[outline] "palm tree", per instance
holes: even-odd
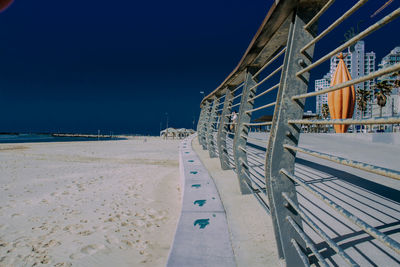
[[[393,85],[389,84],[387,80],[376,83],[374,87],[375,89],[374,95],[377,101],[377,103],[380,107],[380,117],[382,117],[382,108],[386,105],[387,101],[387,96],[389,96],[393,88]]]
[[[322,104],[321,111],[322,116],[325,120],[326,119],[329,117],[329,108],[328,104]],[[327,130],[327,126],[323,127],[325,128],[325,132],[329,131]]]
[[[359,89],[358,88],[356,97],[357,107],[358,110],[361,111],[361,116],[362,120],[364,118],[364,114],[368,106],[368,104],[371,98],[371,93],[369,90],[363,89]],[[363,125],[360,126],[363,128]]]
[[[323,104],[321,108],[322,117],[325,119],[327,119],[329,115],[329,108],[328,104]]]
[[[366,111],[368,104],[368,103],[371,99],[371,93],[369,90],[363,89],[358,89],[357,92],[356,98],[357,104],[357,108],[360,112],[361,110],[361,118],[365,117],[364,116],[364,112]]]
[[[395,88],[400,87],[400,71],[398,71],[393,73],[392,73],[391,77],[396,78],[393,83],[393,87]]]

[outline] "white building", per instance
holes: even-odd
[[[365,53],[365,45],[364,41],[358,41],[353,47],[349,47],[347,54],[347,56],[343,59],[350,73],[352,80],[369,74],[375,71],[375,59],[376,57],[374,52]],[[322,79],[315,81],[315,91],[320,90],[329,86],[331,78],[333,75],[340,60],[335,56],[330,59],[330,70],[328,74]],[[353,117],[358,118],[364,117],[365,118],[371,117],[372,112],[371,105],[368,105],[368,109],[365,111],[363,116],[361,116],[361,112],[357,109],[357,102],[356,104]],[[357,89],[363,89],[372,90],[372,86],[374,85],[374,80],[373,80],[357,84],[354,86],[357,94]],[[327,94],[316,99],[316,113],[321,115],[321,110],[322,104],[327,103]]]
[[[316,98],[316,114],[322,116],[322,108],[323,104],[328,104],[328,98],[327,94],[323,94],[321,95],[317,95]],[[323,79],[315,80],[315,91],[319,91],[329,87],[330,85],[330,77],[327,75],[325,75]]]
[[[387,99],[386,105],[382,109],[382,117],[393,116],[400,116],[400,88],[394,88],[391,93],[391,94]],[[400,46],[394,48],[390,53],[383,57],[379,65],[379,69],[383,69],[400,62]],[[376,100],[374,100],[373,108],[373,112],[372,117],[380,117],[380,106],[376,104]],[[387,81],[392,84],[396,78],[390,75],[379,77],[378,81]]]

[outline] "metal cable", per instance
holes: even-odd
[[[257,77],[263,70],[273,62],[281,55],[286,51],[286,47],[284,47],[280,52],[265,64],[264,65],[264,66],[253,75],[253,77]]]
[[[397,18],[400,14],[400,8],[399,8],[394,11],[362,32],[358,34],[340,46],[310,65],[296,73],[296,76],[299,76],[306,72],[310,71],[310,70],[319,65],[325,61],[351,45],[364,38],[376,30],[384,26],[388,23]]]
[[[290,124],[306,124],[327,125],[344,124],[348,125],[359,124],[365,125],[378,124],[399,124],[400,122],[400,118],[396,117],[390,117],[388,118],[366,119],[362,119],[358,120],[354,119],[341,119],[319,120],[288,120],[289,125]]]
[[[262,84],[273,76],[283,68],[283,64],[275,70],[269,75],[262,80],[258,83],[253,86],[249,89],[250,91]]]
[[[294,203],[294,201],[286,194],[288,193],[283,192],[282,195],[286,200],[296,211],[309,226],[323,239],[324,239],[327,244],[340,256],[351,266],[359,266],[346,252],[323,231],[320,227],[311,220],[298,205]]]
[[[322,14],[336,1],[334,0],[329,0],[321,9],[303,28],[306,29],[308,29],[311,25],[315,23]]]
[[[266,90],[259,94],[249,99],[248,98],[248,102],[250,102],[262,96],[275,89],[279,87],[280,83],[279,83],[275,85]]]
[[[246,111],[246,114],[252,113],[252,112],[263,109],[276,105],[276,102],[273,102],[259,107],[257,108],[251,109]]]
[[[340,17],[327,28],[321,33],[307,44],[300,50],[300,53],[304,53],[304,51],[317,42],[339,25],[345,20],[352,14],[366,3],[369,0],[360,0],[351,8],[349,9]]]
[[[400,172],[393,170],[373,165],[357,161],[344,158],[323,153],[304,148],[287,145],[282,145],[287,149],[288,149],[306,154],[323,159],[327,160],[347,166],[355,168],[372,173],[398,180],[400,180]]]
[[[288,216],[287,215],[286,219],[292,226],[295,230],[301,237],[305,242],[308,248],[309,247],[313,253],[319,261],[322,266],[329,267],[329,266],[325,260],[320,253],[319,253],[314,244],[311,240],[297,224],[293,219],[292,217]]]
[[[304,188],[309,192],[324,202],[330,207],[336,211],[351,222],[359,227],[363,230],[370,235],[374,237],[383,244],[388,247],[392,249],[397,253],[400,254],[400,245],[399,243],[362,220],[339,205],[327,198],[307,184],[300,178],[294,175],[289,174],[284,168],[279,171],[293,181],[296,182]]]
[[[356,79],[350,80],[322,90],[298,95],[292,97],[292,101],[293,100],[315,96],[331,92],[337,90],[359,83],[376,78],[380,76],[400,70],[400,63],[397,63],[387,68],[381,69],[377,71],[370,73],[370,74]]]

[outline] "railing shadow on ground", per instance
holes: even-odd
[[[353,119],[321,118],[303,119],[306,101],[330,93],[347,90],[350,96],[355,88],[371,90],[376,79],[383,79],[400,70],[400,62],[376,71],[373,67],[349,80],[327,86],[314,92],[310,77],[328,61],[335,62],[335,57],[342,52],[351,54],[355,45],[364,38],[376,35],[377,31],[390,25],[400,16],[400,7],[391,8],[379,21],[371,21],[369,26],[337,46],[337,42],[330,32],[343,30],[344,25],[357,19],[357,11],[372,8],[366,0],[360,0],[356,2],[325,0],[276,0],[237,66],[221,85],[202,100],[200,116],[197,127],[199,144],[208,151],[210,157],[218,157],[223,170],[234,169],[241,194],[253,194],[271,216],[279,257],[285,260],[286,266],[308,266],[312,263],[321,266],[355,266],[398,265],[400,257],[400,236],[396,227],[400,217],[397,191],[400,187],[400,169],[380,159],[364,162],[362,152],[352,158],[348,147],[338,146],[342,151],[333,152],[326,146],[319,147],[321,140],[311,139],[318,146],[299,143],[303,130],[328,131],[332,126],[341,125],[369,127],[373,125],[400,125],[400,117]],[[262,139],[250,133],[252,128],[267,132]],[[325,13],[336,20],[327,22]],[[398,154],[393,148],[391,153]]]

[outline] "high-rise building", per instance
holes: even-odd
[[[349,48],[346,57],[343,59],[348,69],[352,79],[355,79],[369,74],[375,71],[375,59],[376,57],[374,52],[365,53],[365,45],[364,41],[358,41],[355,45]],[[318,91],[323,89],[329,86],[331,78],[333,75],[340,60],[335,56],[330,59],[330,70],[328,74],[322,79],[315,81],[315,90]],[[353,117],[359,118],[363,117],[364,118],[371,117],[372,111],[370,103],[366,111],[365,110],[363,115],[358,109],[356,104]],[[374,83],[374,79],[369,81],[357,84],[354,86],[357,94],[357,90],[360,89],[372,90]],[[316,113],[321,115],[321,108],[324,103],[327,103],[327,95],[322,95],[316,99]]]
[[[400,116],[400,88],[393,88],[391,94],[387,98],[386,105],[382,109],[382,117],[391,116]],[[400,47],[395,47],[390,53],[383,57],[379,65],[379,69],[383,69],[400,62]],[[379,78],[378,81],[386,81],[393,85],[394,80],[398,78],[389,74]],[[380,117],[380,106],[376,105],[376,100],[373,105],[373,112],[372,117]]]
[[[322,107],[324,104],[328,104],[328,99],[327,94],[323,94],[321,95],[317,95],[316,98],[316,114],[322,116]],[[330,77],[328,72],[327,76],[326,74],[323,79],[315,80],[315,91],[319,91],[329,87],[330,85]]]

